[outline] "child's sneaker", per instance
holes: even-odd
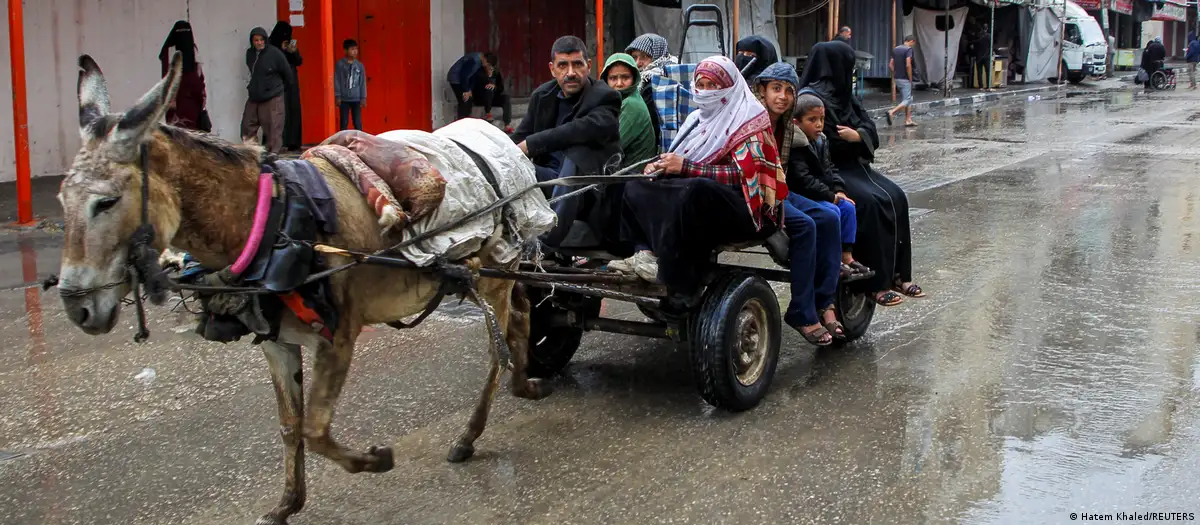
[[[492,114],[489,112],[484,114],[484,120],[491,121],[493,120]]]
[[[503,130],[506,134],[510,134],[514,133],[514,128],[511,126],[505,126]]]

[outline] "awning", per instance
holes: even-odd
[[[1121,14],[1132,15],[1133,13],[1133,0],[1104,0],[1108,7],[1108,9],[1115,11]]]
[[[1097,10],[1101,9],[1102,0],[1074,0],[1079,6],[1086,10]]]
[[[1187,22],[1186,6],[1180,3],[1169,1],[1163,3],[1161,9],[1155,8],[1154,13],[1150,20],[1161,21]]]

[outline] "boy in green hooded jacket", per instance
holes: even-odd
[[[607,59],[601,78],[612,88],[621,94],[622,102],[619,119],[620,141],[623,153],[622,168],[651,157],[658,153],[652,121],[645,102],[638,92],[640,81],[640,74],[635,61],[631,55],[623,53],[615,53]]]

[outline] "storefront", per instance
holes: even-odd
[[[1182,0],[1168,0],[1156,9],[1151,17],[1151,21],[1145,25],[1149,25],[1157,23],[1161,25],[1160,34],[1166,47],[1168,57],[1183,58],[1185,54],[1187,43],[1187,9]]]

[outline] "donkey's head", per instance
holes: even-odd
[[[65,242],[59,284],[65,309],[70,320],[89,334],[108,333],[116,323],[121,298],[128,294],[131,284],[126,277],[131,238],[141,222],[143,178],[141,149],[152,140],[177,89],[181,71],[181,54],[175,53],[169,74],[141,98],[134,107],[124,113],[110,113],[108,92],[102,72],[91,56],[83,55],[79,60],[78,97],[82,146],[63,182],[58,197],[64,211]],[[151,207],[151,221],[161,236],[174,227],[164,213],[155,213]],[[163,183],[155,172],[148,172],[152,193],[161,195]]]

